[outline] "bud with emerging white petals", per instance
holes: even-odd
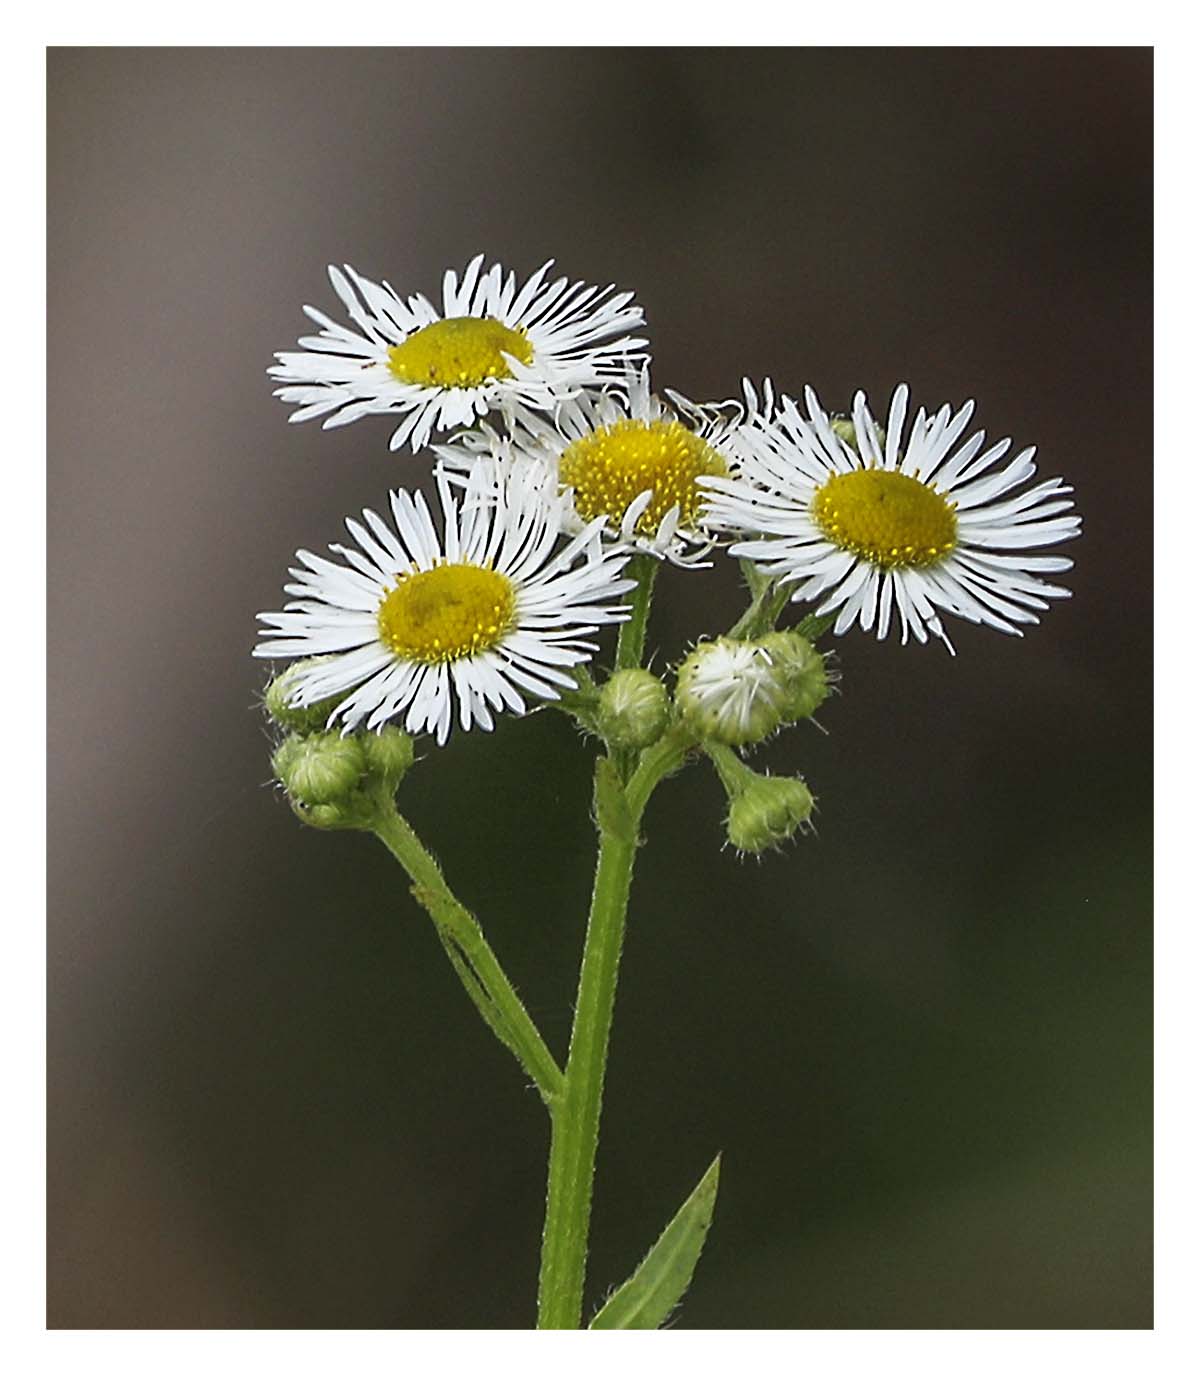
[[[698,644],[679,668],[675,700],[684,721],[701,740],[713,740],[729,746],[747,746],[761,741],[780,725],[782,694],[770,655],[756,642],[721,637]]]

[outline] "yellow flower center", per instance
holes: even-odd
[[[957,544],[957,519],[954,507],[938,491],[915,478],[892,470],[868,468],[831,476],[813,497],[812,513],[817,525],[834,544],[884,568],[929,566],[942,560]]]
[[[511,329],[492,317],[451,317],[430,324],[416,331],[402,343],[388,349],[388,368],[398,381],[425,386],[464,388],[477,386],[492,378],[510,378],[512,374],[504,354],[508,354],[527,365],[533,361],[533,349],[523,329]]]
[[[380,638],[398,657],[425,664],[438,664],[474,655],[495,646],[514,625],[516,596],[513,583],[501,573],[472,564],[446,563],[425,571],[400,576],[396,586],[388,592],[377,612]]]
[[[606,514],[615,524],[621,520],[632,500],[649,489],[654,495],[635,528],[639,534],[654,535],[667,512],[678,504],[681,526],[695,525],[703,493],[695,481],[701,475],[725,476],[728,470],[720,454],[678,421],[624,420],[599,429],[568,446],[561,456],[559,471],[561,484],[573,488],[576,512],[586,521]]]

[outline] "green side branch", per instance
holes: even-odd
[[[381,809],[371,828],[411,878],[413,895],[430,916],[452,965],[484,1021],[521,1064],[551,1111],[563,1090],[563,1074],[485,938],[477,920],[452,893],[437,862],[406,821],[390,803]]]

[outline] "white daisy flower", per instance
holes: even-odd
[[[698,524],[704,495],[696,481],[703,476],[729,475],[733,463],[728,443],[744,410],[736,403],[698,406],[670,391],[670,406],[651,392],[648,367],[627,371],[620,387],[579,396],[558,406],[552,419],[527,414],[505,439],[487,430],[463,433],[448,445],[435,446],[445,466],[469,473],[480,454],[506,453],[550,470],[571,499],[569,529],[578,529],[604,517],[611,537],[636,549],[684,567],[706,567],[714,538]]]
[[[1005,438],[985,449],[983,430],[958,444],[975,406],[970,400],[953,416],[948,404],[930,418],[921,407],[904,439],[908,387],[900,384],[893,395],[885,432],[876,425],[861,391],[853,404],[853,443],[848,442],[849,423],[831,423],[810,387],[805,389],[808,418],[785,396],[773,420],[758,419],[738,430],[739,472],[736,478],[707,477],[707,516],[714,528],[754,536],[730,545],[730,555],[755,561],[765,573],[795,586],[792,601],[817,601],[817,614],[838,612],[833,631],[841,635],[855,622],[885,639],[894,614],[905,643],[910,632],[923,643],[932,632],[953,652],[937,609],[1019,636],[1054,599],[1071,595],[1035,575],[1071,568],[1071,559],[1025,553],[1027,549],[1059,543],[1079,534],[1080,516],[1071,513],[1070,489],[1057,477],[1010,495],[1036,473],[1032,446],[997,468],[1012,442]]]
[[[371,730],[398,719],[411,734],[428,731],[443,745],[450,731],[455,698],[461,727],[493,729],[492,711],[525,712],[524,695],[550,700],[576,684],[567,669],[590,660],[598,647],[584,637],[601,626],[626,619],[627,608],[615,602],[634,582],[619,576],[628,554],[600,541],[600,522],[594,522],[559,549],[565,499],[555,494],[545,475],[524,464],[497,475],[482,465],[459,501],[441,474],[438,480],[444,534],[440,537],[421,493],[391,492],[392,527],[370,509],[345,523],[357,547],[330,546],[345,562],[337,563],[302,550],[285,590],[300,599],[258,618],[267,626],[253,654],[262,657],[330,656],[297,672],[289,703],[301,708],[353,689],[330,714],[349,731],[363,724]]]
[[[300,407],[289,418],[293,423],[324,415],[324,428],[343,425],[369,414],[387,413],[404,417],[389,440],[391,449],[424,447],[432,433],[472,424],[490,411],[548,410],[560,401],[621,371],[631,357],[643,357],[645,342],[625,333],[645,323],[631,292],[617,293],[564,278],[546,281],[551,259],[518,289],[514,274],[496,264],[483,273],[481,254],[459,275],[450,269],[444,275],[441,312],[421,293],[402,299],[388,283],[374,284],[349,266],[328,268],[331,282],[356,329],[341,325],[309,305],[303,311],[321,327],[319,334],[300,338],[301,352],[280,352],[269,374],[284,384],[274,394]]]

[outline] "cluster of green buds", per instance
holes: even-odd
[[[708,755],[726,792],[729,806],[726,821],[727,840],[737,851],[756,855],[781,844],[810,824],[815,799],[802,779],[758,773],[735,752],[756,746],[784,727],[812,717],[831,692],[831,678],[825,657],[799,631],[771,631],[752,639],[721,637],[699,643],[679,667],[676,696],[678,714]]]
[[[736,752],[754,748],[788,725],[812,718],[831,692],[832,676],[825,656],[798,630],[771,631],[753,638],[719,637],[697,644],[678,667],[673,700],[660,677],[642,667],[618,670],[599,689],[587,684],[572,699],[571,710],[590,729],[619,751],[636,752],[654,746],[667,732],[706,753],[725,789],[729,804],[726,825],[728,842],[741,852],[759,854],[797,834],[809,823],[815,802],[804,780],[757,773]]]
[[[296,663],[269,683],[262,701],[269,718],[286,731],[272,755],[272,770],[286,792],[294,813],[305,823],[321,829],[368,829],[414,762],[413,740],[404,730],[388,725],[378,731],[343,735],[325,727],[339,697],[300,707],[291,703],[298,675],[316,661],[307,660]]]
[[[679,667],[676,700],[682,718],[701,742],[712,741],[739,748],[757,745],[782,727],[811,717],[829,694],[830,682],[824,656],[797,631],[774,631],[753,640],[720,637],[699,643]]]

